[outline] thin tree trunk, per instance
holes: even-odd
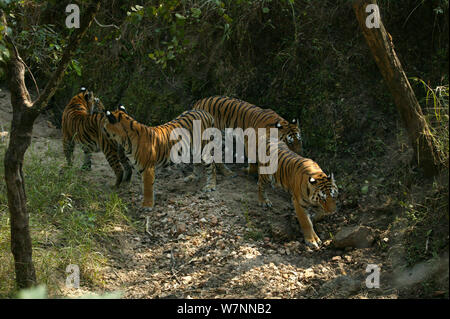
[[[370,4],[376,4],[376,0],[355,0],[353,3],[353,8],[363,34],[375,60],[382,75],[393,97],[406,129],[408,133],[409,139],[414,151],[414,159],[418,166],[423,169],[425,175],[432,176],[438,173],[441,163],[440,158],[440,154],[436,148],[433,136],[423,115],[421,108],[403,69],[401,64],[395,52],[391,37],[387,32],[381,20],[379,22],[379,28],[374,27],[369,29],[366,25],[366,19],[370,13],[366,13],[366,7]]]
[[[33,104],[25,83],[25,68],[24,63],[11,39],[5,34],[10,54],[10,58],[7,67],[13,112],[13,119],[11,125],[10,141],[5,156],[5,177],[10,214],[11,232],[11,249],[15,262],[16,283],[19,288],[29,287],[36,284],[36,276],[32,258],[32,243],[29,228],[29,216],[26,206],[26,200],[25,183],[23,173],[23,163],[25,153],[31,143],[33,125],[36,118],[47,109],[47,105],[62,80],[65,71],[75,51],[100,7],[100,1],[96,1],[86,9],[79,28],[72,35],[55,72],[50,79],[42,93]],[[0,10],[2,21],[6,26],[6,17]]]

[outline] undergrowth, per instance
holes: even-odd
[[[127,207],[114,191],[104,191],[104,187],[89,180],[89,172],[80,174],[78,162],[71,168],[64,167],[64,161],[60,149],[48,142],[43,146],[32,145],[26,154],[24,170],[28,200],[27,200],[33,249],[33,257],[38,283],[46,285],[50,296],[58,295],[66,279],[66,266],[73,264],[78,265],[80,272],[80,280],[81,286],[100,288],[103,286],[102,269],[108,265],[108,255],[101,243],[107,240],[119,226],[123,231],[132,231],[134,224],[127,214]],[[5,183],[0,184],[0,297],[13,297],[16,293],[13,256],[10,250],[10,226]],[[0,157],[4,158],[5,144],[0,146]],[[0,179],[4,180],[4,168],[1,164]]]

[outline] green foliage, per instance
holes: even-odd
[[[38,285],[38,286],[20,290],[17,295],[17,299],[48,299],[47,289],[45,285]],[[111,292],[113,293],[97,294],[86,294],[79,297],[76,299],[120,299],[123,293],[120,292]]]
[[[80,174],[81,158],[80,150],[75,153],[77,160],[72,168],[66,168],[60,144],[55,145],[51,141],[47,144],[33,144],[27,153],[25,160],[24,173],[26,181],[27,201],[27,208],[30,213],[30,225],[33,249],[33,259],[35,264],[38,282],[46,285],[51,296],[57,295],[59,288],[65,284],[66,268],[69,264],[77,264],[80,269],[80,282],[83,288],[93,286],[102,287],[103,281],[102,270],[108,262],[104,241],[112,241],[117,227],[126,231],[135,227],[135,222],[128,216],[128,209],[123,201],[110,187],[96,179],[103,177],[94,173]],[[14,265],[10,247],[10,227],[5,184],[1,182],[0,187],[0,282],[0,297],[12,296],[14,292]],[[4,157],[5,147],[0,144],[0,157]],[[0,177],[4,179],[3,164],[0,168]]]

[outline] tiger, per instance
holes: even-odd
[[[199,121],[201,125],[200,130],[202,135],[204,130],[213,126],[214,120],[210,114],[204,111],[198,110],[190,110],[184,112],[173,120],[164,124],[158,126],[152,127],[139,123],[127,114],[126,108],[122,105],[115,112],[105,111],[107,121],[104,119],[103,129],[106,135],[115,140],[124,148],[127,155],[132,155],[139,170],[142,175],[143,185],[143,198],[142,207],[149,212],[153,209],[155,203],[153,187],[155,179],[155,168],[165,166],[174,161],[172,158],[171,149],[178,141],[170,137],[175,129],[185,129],[188,134],[189,143],[192,140],[194,127],[194,121]],[[207,174],[206,186],[202,189],[206,192],[214,191],[216,187],[216,174],[214,162],[206,163],[203,161]],[[198,180],[201,175],[199,171],[199,165],[194,164],[193,173],[184,179],[186,182]],[[187,146],[193,152],[193,143]]]
[[[294,119],[290,122],[283,118],[271,109],[264,109],[244,101],[234,98],[223,96],[214,96],[199,100],[194,104],[193,109],[198,109],[207,111],[214,117],[215,127],[223,131],[227,128],[240,128],[244,130],[248,128],[277,128],[280,139],[286,142],[290,149],[297,153],[302,153],[302,139],[298,119]],[[223,163],[216,163],[217,168],[223,175],[231,175],[233,174]],[[248,174],[257,173],[257,165],[249,162],[249,166],[245,170]]]
[[[277,157],[277,166],[275,174],[258,174],[258,201],[261,206],[271,207],[272,203],[268,198],[264,188],[268,183],[275,184],[291,194],[298,221],[299,221],[307,245],[318,248],[321,243],[320,239],[315,232],[310,218],[306,210],[313,207],[317,212],[314,220],[318,221],[326,215],[334,213],[337,209],[336,203],[338,195],[338,188],[335,181],[333,173],[326,175],[315,161],[305,158],[291,151],[287,145],[282,141],[272,139],[268,139],[266,151],[268,155],[271,147],[277,152],[273,154]],[[260,162],[259,169],[263,166]]]
[[[73,153],[76,144],[80,144],[84,154],[84,160],[81,168],[85,170],[91,170],[91,161],[92,153],[102,150],[109,164],[113,170],[116,176],[115,187],[118,187],[123,181],[129,182],[132,176],[132,167],[122,148],[116,142],[109,139],[102,133],[101,124],[104,115],[103,111],[104,107],[100,100],[94,96],[92,92],[82,86],[79,93],[73,97],[63,111],[62,119],[63,151],[65,155],[68,166],[72,166]]]

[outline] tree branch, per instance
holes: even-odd
[[[85,12],[79,28],[74,31],[71,36],[68,44],[64,51],[61,59],[56,70],[51,77],[42,93],[35,102],[33,106],[34,111],[39,114],[47,110],[49,101],[56,91],[57,88],[62,80],[64,74],[81,40],[87,31],[99,9],[101,0],[97,0],[92,2]]]

